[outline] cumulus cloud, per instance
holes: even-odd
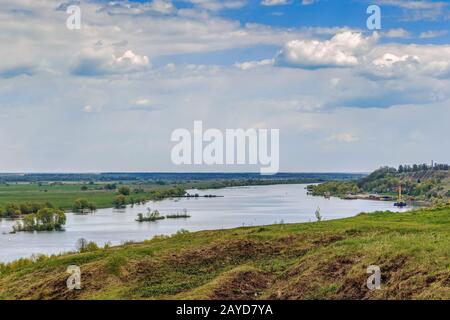
[[[82,30],[71,32],[65,28],[66,13],[56,10],[55,0],[16,0],[3,3],[0,13],[0,30],[4,46],[0,46],[0,116],[9,118],[0,125],[0,147],[8,152],[0,160],[1,167],[9,171],[31,170],[114,171],[129,170],[180,170],[170,166],[170,147],[165,139],[174,128],[191,127],[194,120],[203,119],[211,128],[251,127],[255,124],[281,129],[287,169],[304,170],[355,169],[355,165],[371,168],[394,161],[392,157],[415,159],[438,152],[436,157],[448,158],[448,127],[450,92],[450,49],[448,45],[420,45],[375,41],[374,37],[347,30],[339,26],[288,28],[237,21],[216,11],[245,5],[245,1],[194,1],[184,9],[160,10],[151,9],[147,4],[156,2],[128,2],[127,6],[115,6],[104,1],[82,1]],[[392,153],[392,140],[402,140],[401,152]],[[76,122],[81,130],[64,130],[68,120]],[[294,40],[306,44],[305,49],[286,45]],[[236,61],[236,52],[249,51],[253,53]],[[424,138],[418,142],[407,138],[415,134]],[[362,159],[355,160],[355,152],[367,155]],[[26,15],[26,25],[16,16],[20,10],[21,18]],[[386,124],[386,119],[395,119],[397,125]],[[227,58],[216,66],[218,55]],[[92,157],[83,157],[83,150],[88,150]],[[20,143],[10,144],[11,135]],[[56,73],[40,72],[52,68]],[[402,35],[397,30],[389,35]],[[196,53],[200,58],[189,60]],[[118,147],[126,152],[117,154]],[[275,67],[270,66],[275,55]],[[260,51],[260,45],[269,48]],[[341,163],[347,167],[335,167]]]
[[[71,68],[71,72],[76,75],[83,76],[98,76],[112,74],[123,74],[134,73],[146,70],[150,68],[150,63],[147,56],[139,55],[130,50],[125,51],[122,55],[116,55],[110,48],[93,49],[89,48],[82,51],[76,58]]]
[[[383,79],[428,77],[435,78],[447,78],[450,74],[450,45],[431,46],[391,44],[377,44],[379,36],[376,32],[367,37],[357,32],[345,31],[336,33],[330,40],[293,40],[286,43],[275,59],[275,66],[308,69],[335,68],[353,68],[359,74],[374,80]],[[403,30],[394,30],[389,36],[406,36]],[[249,68],[257,66],[248,63]]]
[[[412,78],[422,77],[439,78],[447,78],[450,74],[450,46],[423,46],[412,45],[408,46],[392,46],[385,48],[381,47],[376,49],[367,59],[378,54],[382,50],[386,52],[377,56],[369,63],[364,66],[364,73],[370,77],[383,78],[401,78],[405,77]]]
[[[349,67],[358,65],[360,55],[369,49],[370,45],[377,40],[378,34],[374,33],[372,37],[365,37],[360,33],[348,31],[337,34],[330,39],[325,41],[313,40],[295,40],[288,42],[276,57],[276,65],[299,67],[304,68],[344,67]]]
[[[401,77],[408,73],[413,72],[419,67],[420,61],[418,57],[409,55],[397,56],[394,54],[389,53],[385,53],[384,55],[374,60],[369,64],[365,70],[371,77],[388,78]]]

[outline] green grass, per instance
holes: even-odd
[[[50,202],[55,206],[62,209],[67,210],[71,209],[76,199],[82,198],[88,201],[96,204],[97,208],[107,208],[113,206],[113,200],[116,195],[116,190],[103,190],[104,184],[98,183],[91,185],[86,185],[89,189],[85,191],[81,190],[82,183],[76,183],[52,185],[45,184],[41,185],[34,183],[26,183],[22,184],[0,184],[0,209],[9,203],[14,203],[19,204],[28,202],[37,203],[41,203]],[[132,191],[135,188],[140,187],[144,189],[144,192],[137,194],[132,194],[126,198],[135,197],[133,198],[144,197],[150,200],[150,191],[158,189],[163,189],[170,188],[170,185],[164,186],[153,184],[138,184],[140,185],[128,184]],[[118,187],[123,185],[116,184]]]
[[[76,253],[42,259],[37,262],[21,260],[2,267],[0,277],[0,298],[7,299],[450,299],[450,207],[437,209],[423,209],[406,213],[381,212],[372,214],[362,214],[353,218],[304,224],[284,224],[192,233],[181,233],[172,237],[158,237],[148,241],[84,253]],[[64,284],[68,276],[65,271],[69,265],[77,265],[81,268],[83,289],[79,291],[69,291]],[[366,283],[367,277],[366,270],[369,265],[379,265],[382,273],[382,290],[367,290]]]

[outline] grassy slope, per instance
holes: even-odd
[[[219,298],[274,299],[380,299],[441,298],[450,299],[450,207],[445,209],[423,210],[403,214],[383,213],[357,216],[353,218],[315,223],[242,228],[232,230],[210,231],[180,235],[86,253],[65,255],[32,264],[28,263],[3,272],[0,276],[0,298],[7,299],[130,299],[215,299]],[[70,292],[65,288],[66,267],[73,264],[81,266],[83,290]],[[370,265],[380,265],[382,272],[382,290],[369,291],[366,287],[366,268]]]

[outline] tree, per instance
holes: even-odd
[[[87,211],[93,212],[94,211],[97,209],[96,204],[89,202],[85,199],[77,199],[74,203],[72,207],[72,211],[77,213]]]
[[[319,220],[319,223],[322,219],[321,212],[320,214],[320,209],[318,206],[315,212],[315,215],[318,222]]]
[[[109,183],[105,185],[104,188],[106,190],[115,190],[117,188],[116,184],[111,184]]]
[[[113,204],[116,209],[123,208],[126,206],[126,197],[124,195],[120,194],[118,195],[117,195],[113,201]]]
[[[18,205],[13,203],[10,203],[6,205],[3,211],[3,216],[9,218],[13,218],[17,217],[21,215],[21,211],[19,206]]]
[[[87,191],[88,189],[89,188],[85,185],[84,184],[81,188],[81,191]]]
[[[118,189],[118,193],[122,195],[126,196],[130,195],[131,191],[129,187],[126,186],[122,186]]]
[[[79,238],[76,243],[76,247],[78,251],[83,252],[86,247],[87,247],[88,241],[84,238]]]

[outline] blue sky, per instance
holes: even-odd
[[[0,121],[1,171],[11,172],[24,171],[258,171],[260,167],[177,167],[170,162],[171,132],[179,128],[191,129],[195,120],[203,120],[206,127],[223,129],[232,128],[275,128],[281,131],[281,171],[370,171],[382,165],[396,165],[406,162],[448,162],[450,155],[448,120],[450,116],[450,5],[447,1],[417,0],[294,0],[190,0],[112,1],[89,0],[0,1]],[[366,29],[367,7],[372,4],[380,5],[382,29],[374,31]],[[81,9],[81,30],[67,30],[65,8],[74,4]]]

